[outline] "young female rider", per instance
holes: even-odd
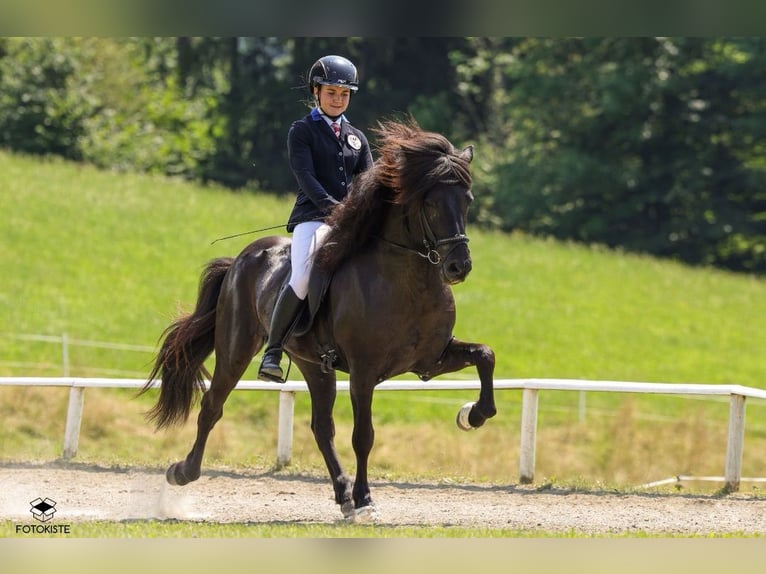
[[[290,166],[299,185],[299,192],[286,229],[292,233],[291,262],[292,268],[289,282],[279,295],[272,317],[268,339],[258,374],[261,380],[284,382],[284,376],[280,364],[283,345],[301,309],[308,292],[309,277],[314,252],[322,243],[330,227],[323,222],[327,215],[347,194],[353,177],[372,166],[372,157],[366,136],[359,130],[350,125],[344,114],[348,107],[351,93],[358,90],[358,76],[356,68],[348,59],[339,56],[329,55],[321,58],[311,67],[308,77],[308,85],[314,99],[315,106],[307,116],[293,123],[288,133],[288,153]]]

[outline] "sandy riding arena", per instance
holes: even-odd
[[[332,491],[328,479],[270,472],[240,471],[233,472],[209,470],[195,483],[182,487],[168,486],[161,470],[110,468],[81,464],[0,463],[0,520],[27,521],[31,519],[29,502],[41,497],[56,501],[56,519],[71,523],[92,520],[179,519],[226,523],[335,523],[343,519],[331,497]],[[448,484],[373,481],[371,485],[378,512],[376,523],[383,525],[422,525],[517,529],[545,532],[578,532],[592,534],[638,533],[642,532],[695,535],[717,533],[766,534],[766,499],[743,493],[725,496],[651,493],[625,494],[540,490],[533,486]]]

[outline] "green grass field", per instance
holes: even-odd
[[[496,538],[553,536],[562,537],[559,533],[547,533],[543,531],[531,531],[478,528],[474,529],[454,527],[404,527],[344,524],[253,524],[237,523],[221,524],[190,521],[171,521],[141,520],[117,523],[105,521],[93,521],[77,523],[76,529],[78,538],[250,538],[446,538]],[[16,536],[14,523],[10,521],[0,521],[0,539]],[[71,535],[61,534],[57,537],[66,538]]]
[[[228,539],[247,538],[341,538],[345,539],[366,538],[400,539],[411,538],[458,538],[462,539],[473,538],[501,539],[522,538],[654,538],[654,534],[640,532],[587,535],[580,532],[549,532],[542,530],[445,527],[435,527],[338,524],[271,524],[234,523],[220,524],[194,521],[156,520],[139,520],[118,522],[98,521],[79,522],[74,528],[77,538],[108,538],[112,539],[129,538],[198,538],[207,539],[224,538]],[[16,523],[9,521],[0,521],[0,538],[10,538],[16,536]],[[726,534],[716,534],[715,538],[762,538],[762,536],[739,533]],[[664,538],[704,538],[704,535],[682,535],[664,534]],[[48,535],[59,538],[69,538],[73,535],[62,534]]]
[[[239,193],[153,177],[110,173],[56,160],[45,161],[0,153],[3,225],[0,246],[0,376],[62,375],[61,345],[18,339],[19,335],[38,334],[152,347],[175,315],[194,306],[199,273],[210,258],[238,253],[255,235],[214,243],[216,238],[285,222],[293,200],[265,194]],[[496,378],[572,378],[671,382],[730,383],[766,388],[763,348],[766,341],[766,283],[760,279],[607,250],[469,229],[474,270],[465,283],[454,288],[458,309],[457,337],[489,344],[496,351]],[[539,480],[566,485],[626,487],[679,474],[721,475],[723,468],[728,410],[726,401],[676,397],[551,393],[541,394],[536,468]],[[375,401],[376,443],[370,463],[375,477],[442,478],[470,481],[515,482],[518,474],[520,392],[498,392],[498,416],[477,433],[462,433],[453,425],[457,408],[475,394],[462,392],[378,393]],[[130,390],[88,390],[78,461],[161,466],[186,454],[195,432],[191,422],[176,431],[155,433],[142,418],[154,397],[135,398]],[[51,460],[60,456],[67,397],[64,389],[0,387],[0,460]],[[212,465],[269,467],[275,457],[277,396],[270,393],[235,393],[227,405],[226,415],[211,436],[206,462]],[[148,373],[153,354],[71,345],[67,366],[71,375],[143,378]],[[743,475],[766,476],[766,429],[764,405],[753,400],[749,405]],[[324,475],[324,467],[310,434],[308,396],[297,397],[293,467],[299,471]],[[342,395],[337,404],[338,450],[348,466],[352,463],[350,405]],[[470,368],[448,378],[476,378]],[[244,377],[255,379],[253,368]]]

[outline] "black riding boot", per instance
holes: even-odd
[[[293,326],[303,305],[304,300],[298,298],[291,286],[287,285],[281,292],[276,302],[271,321],[269,335],[266,347],[258,373],[259,380],[283,383],[285,379],[280,365],[283,345]]]

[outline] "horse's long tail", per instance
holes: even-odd
[[[147,412],[147,418],[155,423],[157,429],[184,422],[188,417],[195,398],[204,388],[205,377],[211,378],[203,363],[214,349],[216,307],[224,278],[234,259],[228,257],[213,260],[208,263],[201,277],[197,302],[193,313],[180,318],[168,327],[163,334],[164,340],[147,381],[139,394],[146,392],[151,386],[154,379],[160,374],[161,378],[160,396],[155,406]]]

